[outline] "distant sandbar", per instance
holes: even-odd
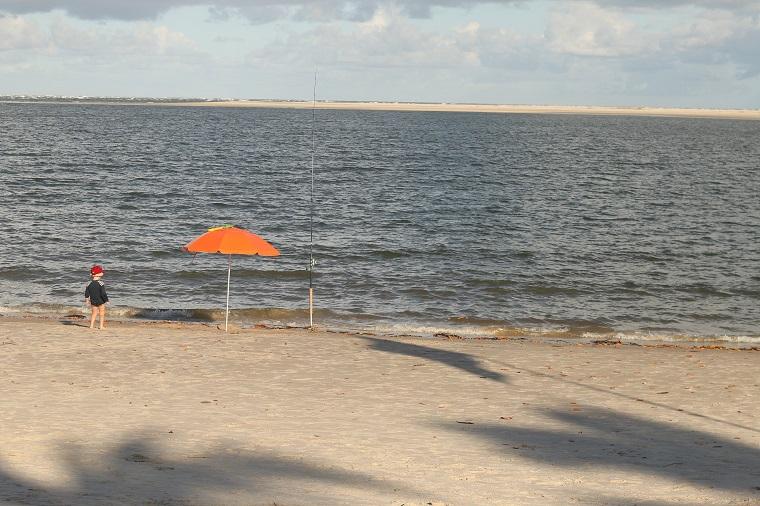
[[[720,109],[698,108],[641,107],[573,106],[550,105],[488,104],[390,102],[334,101],[319,101],[315,104],[311,101],[285,100],[243,100],[233,99],[227,100],[175,99],[72,97],[0,97],[0,102],[106,105],[131,105],[183,107],[274,108],[302,109],[341,110],[432,112],[493,113],[514,114],[554,114],[579,115],[637,116],[760,120],[760,109]]]
[[[499,113],[516,114],[558,114],[581,115],[654,116],[760,120],[760,110],[752,109],[701,109],[679,108],[578,106],[485,104],[432,103],[319,101],[315,103],[317,109],[392,111],[459,112]],[[167,105],[218,107],[247,107],[308,109],[314,106],[313,102],[303,101],[233,100],[235,101],[208,101],[173,103]]]

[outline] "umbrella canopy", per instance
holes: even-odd
[[[234,254],[247,255],[278,256],[279,252],[275,247],[259,236],[245,229],[231,225],[212,228],[185,246],[183,250],[190,253],[205,253],[230,255]]]
[[[231,266],[231,255],[246,255],[279,256],[279,250],[259,236],[245,229],[230,225],[225,226],[212,228],[182,248],[183,251],[190,253],[200,253],[223,254],[228,256],[227,297],[225,317],[225,333],[228,329],[229,309]]]

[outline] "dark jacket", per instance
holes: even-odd
[[[88,298],[93,306],[99,306],[109,301],[103,282],[99,280],[94,280],[90,282],[85,291],[85,298]]]

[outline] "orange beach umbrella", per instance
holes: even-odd
[[[246,255],[279,256],[279,251],[271,244],[259,236],[245,229],[230,225],[212,228],[182,248],[183,251],[190,253],[200,253],[223,254],[228,256],[227,296],[225,319],[225,333],[228,327],[231,266],[231,255]]]

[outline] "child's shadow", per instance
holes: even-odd
[[[62,325],[73,326],[77,326],[82,327],[89,328],[89,324],[83,317],[81,320],[61,319],[59,321]]]

